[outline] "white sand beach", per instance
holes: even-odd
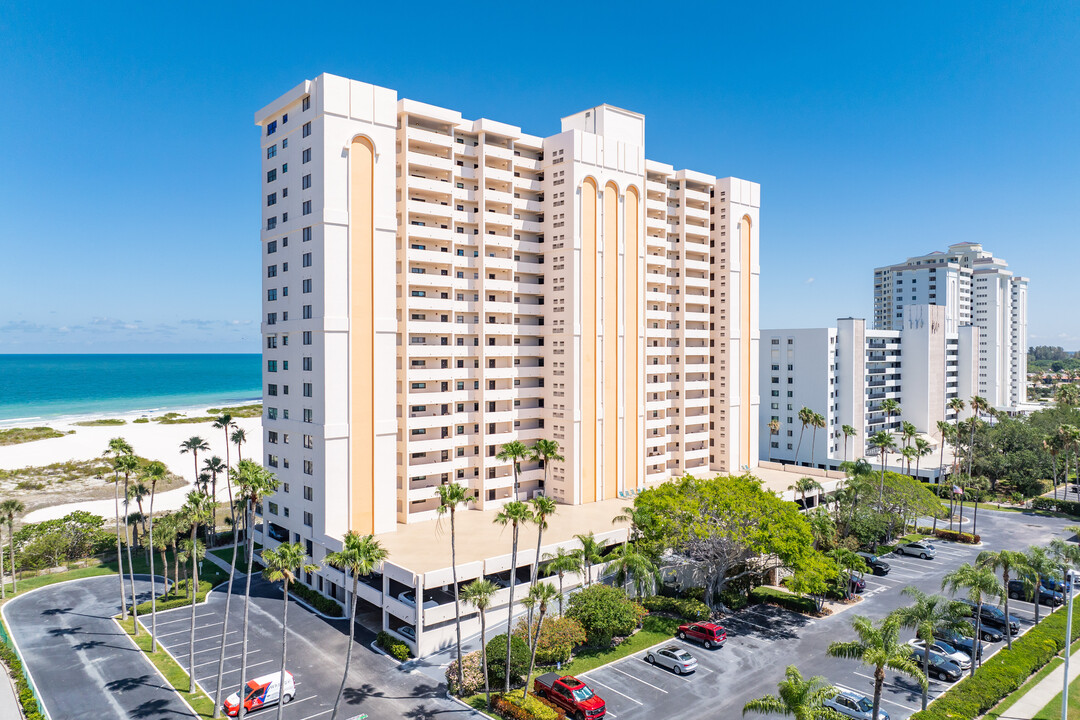
[[[74,430],[74,435],[0,447],[0,469],[10,470],[30,466],[41,466],[68,460],[86,460],[101,456],[111,438],[123,436],[140,456],[164,462],[172,472],[184,478],[189,485],[156,495],[154,513],[175,510],[181,506],[194,480],[194,462],[191,454],[181,454],[179,446],[182,441],[196,435],[205,439],[212,449],[208,454],[199,453],[199,465],[205,457],[217,455],[224,461],[226,456],[224,432],[208,423],[197,423],[164,425],[153,422],[136,424],[130,422],[141,414],[110,414],[109,417],[123,417],[129,421],[126,425],[90,427],[72,425],[73,420],[34,422],[34,426],[47,426],[63,432]],[[114,515],[113,500],[68,503],[41,508],[30,513],[23,519],[26,523],[62,517],[75,509],[85,510],[109,518]],[[260,460],[262,456],[261,418],[236,419],[237,426],[245,430],[247,438],[241,449],[243,458]],[[218,482],[218,500],[227,502],[225,483]],[[204,415],[206,407],[187,409],[188,416]],[[229,445],[230,460],[236,464],[236,445]]]

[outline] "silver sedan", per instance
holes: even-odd
[[[649,663],[668,668],[677,674],[682,674],[692,672],[696,669],[698,662],[690,653],[676,645],[672,645],[649,651],[645,659]]]

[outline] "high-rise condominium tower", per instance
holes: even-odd
[[[1013,411],[1026,402],[1027,352],[1027,298],[1028,278],[1014,275],[1005,261],[995,257],[976,243],[960,243],[949,246],[947,251],[910,258],[904,263],[874,269],[874,328],[884,330],[900,330],[903,323],[903,307],[914,304],[945,305],[947,332],[955,332],[960,325],[973,324],[980,328],[978,355],[978,394],[998,410]]]
[[[339,545],[343,532],[380,533],[436,516],[438,485],[454,481],[474,490],[479,511],[542,493],[571,506],[603,500],[685,473],[732,472],[757,464],[757,348],[759,185],[645,160],[643,116],[603,104],[563,119],[560,133],[541,138],[499,121],[462,119],[461,113],[398,97],[392,90],[326,74],[303,82],[258,112],[261,163],[265,462],[283,483],[264,508],[270,539],[304,540],[314,560]],[[558,441],[563,459],[542,465],[524,458],[516,489],[512,462],[496,457],[510,440],[530,445],[542,438]]]

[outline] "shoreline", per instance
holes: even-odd
[[[101,410],[82,413],[27,415],[15,418],[0,418],[0,429],[7,429],[17,427],[56,427],[61,426],[76,429],[75,423],[93,420],[117,418],[126,420],[126,424],[131,425],[132,421],[141,417],[152,417],[174,412],[192,416],[206,414],[206,410],[211,407],[222,407],[246,405],[264,402],[261,395],[253,395],[246,397],[224,397],[206,403],[194,404],[189,403],[173,405],[165,404],[155,407],[141,407],[133,409],[109,411]],[[126,426],[113,426],[121,428]]]

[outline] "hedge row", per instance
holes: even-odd
[[[377,645],[399,661],[406,661],[410,656],[411,652],[408,646],[403,642],[392,636],[387,631],[380,631],[377,636],[376,641]]]
[[[1035,673],[1065,647],[1064,637],[1067,613],[1063,610],[1052,614],[1012,643],[1012,649],[1003,649],[982,664],[976,671],[974,677],[966,677],[942,695],[925,711],[921,711],[911,716],[910,720],[948,720],[978,717],[992,708],[1004,698],[1019,688]],[[1074,642],[1080,635],[1080,623],[1075,623],[1072,634]],[[1078,599],[1074,604],[1074,610],[1080,603]]]
[[[673,598],[658,596],[651,596],[642,599],[642,605],[651,612],[666,612],[680,617],[687,620],[699,622],[708,620],[711,615],[709,607],[704,603],[697,600],[686,598]]]
[[[981,542],[981,536],[977,534],[973,535],[969,533],[965,533],[941,529],[937,529],[934,533],[934,536],[939,539],[957,542],[967,544],[977,544]]]
[[[344,612],[340,603],[317,592],[304,585],[297,583],[292,583],[289,589],[290,593],[295,595],[320,612],[331,617],[344,617]]]
[[[754,588],[750,593],[750,600],[754,603],[761,603],[774,605],[797,612],[808,614],[817,614],[817,606],[813,599],[799,596],[772,588],[763,586]]]
[[[566,716],[562,710],[530,693],[524,698],[515,693],[510,694],[501,694],[494,697],[492,702],[493,708],[500,716],[509,720],[565,720]]]
[[[40,713],[38,702],[26,678],[21,662],[13,648],[0,641],[0,658],[8,667],[14,677],[20,703],[26,720],[45,720],[45,716]]]
[[[1031,508],[1039,510],[1046,510],[1053,511],[1080,517],[1080,502],[1060,499],[1056,499],[1041,497],[1031,499]]]

